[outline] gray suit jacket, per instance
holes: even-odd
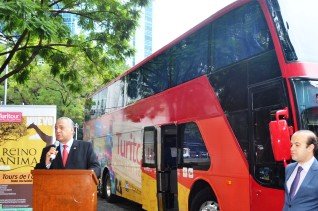
[[[297,192],[293,199],[291,201],[287,188],[286,183],[297,165],[297,163],[292,163],[287,166],[285,172],[285,201],[283,211],[311,211],[318,210],[318,161],[315,159],[307,174]]]

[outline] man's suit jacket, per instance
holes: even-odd
[[[309,211],[318,210],[318,163],[316,159],[315,159],[297,192],[293,199],[290,199],[289,193],[287,189],[286,183],[291,175],[293,171],[296,167],[298,163],[294,163],[290,164],[286,167],[285,174],[285,201],[283,211]]]
[[[94,170],[95,174],[99,179],[101,172],[101,168],[96,155],[90,142],[74,140],[69,152],[68,158],[65,167],[63,166],[61,153],[60,148],[60,147],[62,147],[61,143],[57,148],[58,153],[57,153],[56,157],[52,162],[50,166],[50,169],[90,169]],[[46,169],[45,161],[46,155],[49,150],[52,146],[53,145],[43,148],[41,157],[40,161],[41,162],[36,165],[35,169]]]

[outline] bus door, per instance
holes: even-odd
[[[251,182],[250,188],[251,192],[251,210],[272,210],[272,208],[282,206],[282,201],[277,199],[282,199],[283,192],[277,189],[283,189],[284,179],[284,169],[283,164],[279,162],[275,162],[272,150],[269,129],[269,123],[274,117],[276,111],[285,108],[287,105],[287,98],[284,89],[284,84],[282,80],[273,80],[265,84],[249,87],[249,94],[250,122],[249,126],[251,145],[250,161],[251,160],[250,170],[255,182]]]
[[[178,155],[177,144],[177,125],[166,125],[161,127],[161,138],[158,142],[158,146],[157,147],[158,151],[157,174],[157,188],[158,204],[158,208],[160,211],[167,210],[178,210],[177,182],[177,159]]]

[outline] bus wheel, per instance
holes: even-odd
[[[107,202],[111,202],[110,203],[115,201],[115,195],[111,193],[111,185],[110,176],[108,172],[107,172],[104,178],[103,177],[102,190],[102,194],[103,198],[105,198]]]
[[[211,191],[210,188],[205,188],[196,194],[196,195],[193,199],[192,203],[191,204],[191,211],[219,211],[219,206],[216,200],[215,200]]]

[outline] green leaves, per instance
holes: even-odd
[[[48,1],[20,0],[7,0],[0,3],[0,85],[5,79],[10,77],[9,83],[8,104],[57,104],[59,115],[68,115],[80,121],[83,117],[84,104],[89,95],[102,84],[109,81],[120,73],[125,68],[123,64],[126,57],[131,55],[135,52],[128,43],[136,27],[141,8],[147,4],[148,0],[70,0]],[[77,25],[79,33],[73,35],[67,23]],[[0,98],[3,93],[3,86],[0,86]],[[9,73],[5,75],[5,69],[8,64]],[[41,60],[44,65],[38,65],[37,60]],[[76,18],[75,22],[70,19]]]
[[[41,56],[45,62],[51,65],[51,72],[53,76],[61,75],[61,80],[68,81],[78,77],[75,73],[69,74],[65,74],[66,68],[77,52],[81,52],[87,59],[87,61],[95,70],[108,69],[108,64],[113,64],[124,61],[125,57],[130,56],[134,51],[128,43],[137,25],[140,10],[147,2],[147,0],[135,0],[126,2],[121,0],[80,0],[76,1],[72,0],[50,1],[15,0],[13,1],[4,1],[0,2],[0,20],[1,24],[0,31],[0,37],[1,41],[11,55],[6,60],[7,53],[4,51],[0,52],[0,60],[9,64],[11,73],[4,75],[5,65],[0,66],[0,83],[12,75],[24,71],[30,63],[37,56]],[[70,29],[65,23],[78,25],[78,30],[81,34],[72,34]],[[67,49],[74,49],[70,51],[64,51]],[[26,74],[33,70],[25,71]],[[77,21],[70,21],[75,18]],[[92,68],[86,70],[90,72]]]

